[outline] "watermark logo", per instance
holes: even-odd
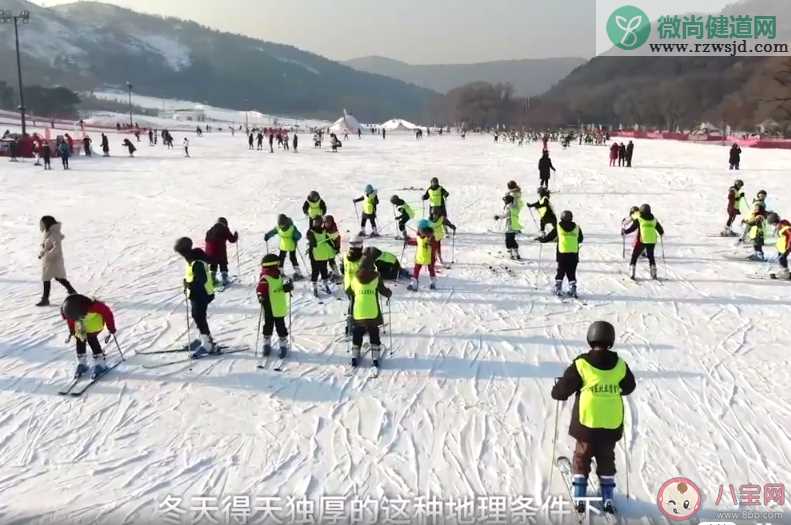
[[[687,478],[681,477],[676,477],[665,482],[660,489],[657,498],[657,504],[659,509],[665,517],[672,521],[684,521],[688,520],[698,513],[701,507],[702,501],[701,491],[696,484]]]
[[[649,38],[651,33],[651,24],[649,19],[645,12],[635,6],[629,5],[625,5],[615,10],[610,16],[607,22],[607,33],[609,38],[614,45],[623,50],[630,51],[638,48],[645,44]]]

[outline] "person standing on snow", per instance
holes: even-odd
[[[317,217],[323,217],[327,212],[327,207],[325,202],[317,191],[313,190],[308,195],[305,202],[303,203],[302,210],[308,221],[308,223]]]
[[[542,243],[557,241],[557,251],[556,255],[557,267],[554,294],[560,297],[564,295],[562,287],[564,278],[568,280],[569,286],[568,297],[577,298],[577,285],[576,272],[579,261],[579,250],[584,238],[582,230],[573,220],[573,213],[567,210],[562,212],[560,220],[556,227],[547,234],[535,238]]]
[[[109,157],[110,156],[109,141],[108,137],[103,133],[101,135],[101,147],[103,152],[103,156],[105,157]]]
[[[540,229],[543,234],[547,225],[549,225],[555,228],[557,223],[557,219],[550,201],[551,192],[546,187],[539,187],[537,191],[539,198],[536,202],[527,205],[528,208],[536,208],[540,219]]]
[[[595,458],[602,499],[602,510],[606,513],[615,514],[614,498],[616,466],[615,461],[615,446],[623,435],[624,409],[623,397],[631,394],[636,388],[635,378],[626,362],[611,350],[615,343],[615,329],[609,322],[598,321],[591,324],[587,333],[587,341],[591,350],[575,359],[552,388],[551,397],[558,401],[565,401],[574,394],[575,400],[568,434],[576,440],[572,464],[573,478],[573,494],[575,498],[587,498],[588,479],[591,469],[591,462]],[[586,501],[577,501],[576,510],[581,514],[585,512]]]
[[[43,237],[38,258],[42,261],[42,273],[43,291],[41,299],[36,305],[40,307],[49,306],[49,297],[51,289],[51,280],[55,280],[65,288],[68,294],[76,294],[75,290],[67,279],[62,246],[64,236],[61,232],[61,224],[53,217],[48,215],[41,217],[39,224]]]
[[[373,259],[363,258],[360,267],[352,279],[349,291],[354,298],[352,312],[353,323],[352,334],[352,367],[358,367],[361,359],[361,351],[364,335],[368,333],[373,365],[376,369],[380,366],[381,344],[379,327],[383,325],[383,317],[379,298],[380,294],[389,299],[393,293],[384,284],[383,280],[376,270]]]
[[[446,204],[446,200],[449,194],[445,188],[440,185],[437,177],[433,177],[430,181],[430,185],[422,197],[423,201],[429,200],[429,212],[436,208],[441,208],[442,216],[447,216]]]
[[[214,300],[214,284],[210,274],[206,255],[203,250],[193,247],[192,239],[183,236],[175,242],[174,251],[183,257],[186,262],[185,274],[183,282],[185,295],[190,303],[192,317],[200,335],[200,345],[192,354],[192,358],[196,359],[211,354],[218,354],[222,352],[215,344],[212,338],[207,319],[207,313],[208,305]]]
[[[539,161],[538,166],[540,178],[540,187],[549,188],[550,170],[554,172],[556,171],[549,156],[549,152],[545,150],[542,155],[541,159]]]
[[[189,139],[186,137],[184,137],[183,142],[183,146],[185,154],[185,157],[188,158],[190,157],[189,148]]]
[[[626,148],[626,163],[627,167],[632,167],[632,161],[634,149],[634,145],[632,141],[630,140],[627,145]]]
[[[236,243],[239,237],[237,231],[232,234],[228,226],[228,220],[224,217],[219,217],[214,225],[206,232],[205,239],[205,245],[207,258],[210,264],[210,269],[212,281],[216,283],[216,277],[218,266],[221,273],[222,285],[227,287],[230,283],[228,276],[228,271],[227,242]]]
[[[280,264],[278,256],[274,254],[266,254],[261,261],[261,272],[258,285],[256,289],[258,300],[263,310],[264,323],[262,332],[264,337],[262,355],[267,358],[271,353],[272,349],[271,342],[273,331],[277,330],[279,341],[279,358],[284,359],[289,351],[288,338],[289,333],[285,323],[285,318],[288,314],[289,308],[290,295],[294,288],[292,281],[283,279],[280,272]]]
[[[364,241],[362,237],[358,236],[349,241],[349,250],[343,259],[341,269],[343,276],[343,282],[344,290],[349,300],[349,304],[345,334],[347,337],[352,335],[352,321],[354,297],[350,289],[353,278],[359,269],[363,254],[363,245]]]
[[[781,268],[779,272],[773,277],[783,279],[787,279],[791,278],[789,271],[788,259],[791,252],[791,223],[787,220],[781,220],[778,214],[773,212],[768,215],[767,219],[767,223],[776,229],[778,239],[776,243],[776,248],[778,252],[778,262]]]
[[[725,228],[722,233],[722,236],[734,237],[738,235],[731,229],[736,216],[741,214],[740,208],[745,197],[743,189],[744,184],[742,180],[737,179],[729,189],[727,198],[728,200],[727,207],[728,219]]]
[[[268,243],[269,239],[277,235],[279,238],[279,254],[280,268],[282,273],[287,254],[294,270],[293,278],[295,281],[303,279],[297,258],[298,241],[302,238],[301,234],[294,224],[292,220],[284,214],[280,214],[275,228],[266,233],[264,239]]]
[[[64,171],[70,169],[69,165],[69,161],[71,154],[70,149],[68,145],[64,140],[58,146],[58,152],[61,158]]]
[[[661,225],[652,213],[651,208],[649,204],[642,204],[639,209],[639,213],[628,228],[622,230],[622,235],[626,235],[639,230],[639,242],[635,244],[630,263],[630,278],[636,280],[636,262],[644,250],[649,260],[650,274],[652,279],[657,280],[657,268],[655,258],[655,246],[660,237],[664,235],[664,231]]]
[[[397,226],[401,236],[396,236],[395,240],[401,240],[406,238],[406,226],[409,221],[415,217],[415,213],[411,206],[397,195],[393,195],[390,200],[391,203],[395,208],[398,215],[396,216]]]
[[[436,289],[436,283],[435,260],[436,255],[433,248],[434,244],[434,229],[432,223],[426,219],[422,219],[418,224],[417,237],[413,239],[407,237],[406,244],[416,246],[415,263],[411,281],[407,288],[410,291],[417,291],[419,287],[419,278],[422,267],[427,265],[430,277],[430,289]]]
[[[364,196],[354,199],[353,198],[353,203],[363,202],[361,221],[361,230],[359,235],[364,237],[366,234],[366,226],[369,221],[371,225],[371,237],[377,237],[379,236],[376,223],[376,213],[379,202],[377,192],[372,185],[368,184],[365,188]]]
[[[495,215],[495,220],[506,219],[505,234],[505,245],[511,259],[516,260],[520,260],[519,245],[516,240],[516,236],[521,233],[522,229],[519,216],[521,210],[512,194],[508,194],[503,197],[504,207],[504,215]]]
[[[309,247],[309,257],[311,265],[311,279],[314,297],[319,298],[318,285],[318,277],[321,276],[324,290],[328,295],[332,293],[329,283],[328,261],[334,258],[335,253],[334,246],[328,233],[324,230],[322,217],[316,217],[311,222],[310,228],[307,234],[307,239]]]
[[[740,159],[742,151],[738,144],[734,143],[731,148],[729,154],[729,160],[730,170],[740,170]]]
[[[74,377],[79,378],[90,370],[93,380],[107,371],[106,359],[100,343],[97,337],[106,326],[111,335],[116,334],[116,328],[113,314],[109,307],[101,301],[77,294],[72,294],[65,299],[61,306],[61,315],[67,323],[69,330],[69,339],[74,337],[76,341],[76,352],[78,362]],[[88,367],[86,351],[87,346],[91,347],[94,365],[92,369]],[[111,336],[108,336],[104,342],[109,342]]]

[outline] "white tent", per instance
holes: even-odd
[[[355,117],[344,110],[344,116],[339,119],[330,127],[330,131],[336,133],[345,133],[356,134],[362,127],[359,122]]]
[[[383,123],[380,127],[390,132],[405,131],[413,132],[417,130],[422,128],[408,121],[401,119],[392,119]]]

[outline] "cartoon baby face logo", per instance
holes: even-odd
[[[687,478],[678,477],[666,481],[660,488],[657,499],[657,504],[663,515],[672,521],[685,521],[697,514],[701,507],[702,499],[700,490],[696,484]]]

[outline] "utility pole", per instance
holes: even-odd
[[[128,100],[129,110],[130,124],[130,128],[134,127],[133,117],[132,104],[132,92],[133,86],[131,82],[127,81],[126,85],[128,89]]]
[[[15,16],[8,11],[4,10],[0,10],[0,23],[4,24],[13,22],[15,34],[16,53],[18,77],[19,97],[20,103],[19,108],[21,119],[22,136],[26,135],[26,127],[24,93],[21,64],[18,27],[19,23],[25,24],[29,22],[30,15],[29,11],[24,10]]]

